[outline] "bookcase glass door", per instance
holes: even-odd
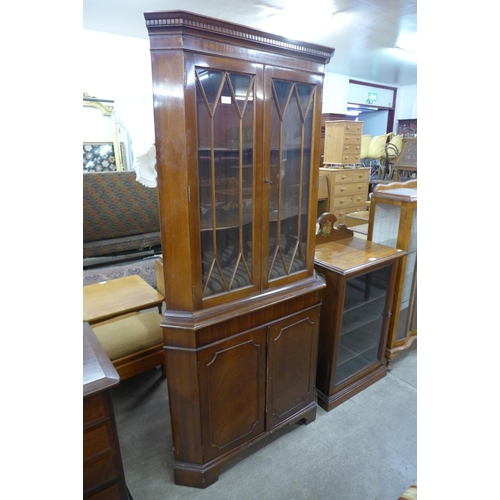
[[[365,274],[346,280],[342,319],[335,375],[335,385],[336,387],[374,363],[381,360],[381,343],[384,337],[381,333],[384,326],[384,312],[386,308],[387,295],[393,263],[386,266]]]
[[[196,103],[198,126],[198,160],[201,242],[202,285],[204,298],[210,296],[253,285],[252,256],[254,167],[253,152],[254,93],[255,75],[207,69],[198,67],[196,71]]]
[[[274,78],[271,87],[271,145],[269,163],[269,178],[264,181],[270,184],[269,217],[268,281],[305,270],[307,261],[306,246],[308,227],[309,182],[311,163],[313,117],[316,94],[316,85],[283,80]]]
[[[402,270],[404,280],[399,307],[400,308],[395,340],[399,341],[407,338],[410,332],[417,329],[416,299],[417,239],[417,209],[413,213],[408,246],[408,253],[405,266]],[[374,219],[372,241],[389,246],[394,247],[398,247],[399,230],[400,220],[402,216],[402,207],[398,205],[387,204],[379,202],[377,204]]]

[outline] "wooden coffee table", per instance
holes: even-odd
[[[157,306],[160,314],[164,297],[159,293],[138,275],[133,275],[94,284],[83,286],[83,321],[93,324],[113,318]]]

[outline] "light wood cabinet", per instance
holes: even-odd
[[[347,169],[343,168],[323,168],[318,169],[320,170],[320,176],[324,176],[327,178],[329,194],[329,206],[327,211],[334,214],[337,220],[336,225],[346,223],[346,217],[349,213],[366,210],[366,204],[368,196],[370,168],[364,168]]]
[[[386,355],[389,369],[397,353],[411,346],[413,342],[417,337],[417,180],[411,180],[403,183],[396,182],[389,184],[376,186],[371,197],[369,225],[367,240],[402,249],[407,252],[398,265],[395,291],[386,349]]]
[[[159,200],[163,258],[163,286],[167,306],[162,323],[174,451],[174,476],[177,484],[205,488],[217,480],[221,467],[254,442],[287,423],[314,420],[317,406],[314,395],[319,312],[324,281],[314,270],[314,241],[316,224],[321,103],[324,68],[334,49],[293,41],[232,23],[181,11],[145,13],[150,40],[153,82]]]
[[[323,165],[360,165],[360,160],[361,146],[363,126],[363,122],[343,120],[337,121],[329,121],[325,122],[325,131],[324,154]]]

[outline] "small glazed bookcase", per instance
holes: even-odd
[[[333,214],[324,214],[319,218],[320,231],[318,235],[315,256],[315,270],[324,277],[328,286],[323,291],[319,339],[319,350],[316,381],[319,405],[328,412],[385,376],[387,371],[384,355],[396,275],[396,264],[406,254],[401,250],[381,245],[353,236],[353,232],[343,225],[330,230],[335,221]]]
[[[371,196],[369,221],[368,240],[386,245],[403,249],[407,254],[398,264],[395,292],[386,350],[386,355],[389,370],[395,356],[401,351],[410,347],[417,337],[417,179],[404,182],[396,182],[389,184],[376,186]]]

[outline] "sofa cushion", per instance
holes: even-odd
[[[160,229],[157,188],[148,188],[136,181],[136,173],[132,171],[118,172],[83,173],[83,243],[147,234],[159,234]],[[159,237],[155,245],[160,243]]]
[[[98,326],[91,326],[95,334],[109,358],[113,361],[163,343],[162,331],[160,324],[163,317],[160,313],[152,311],[129,316],[120,320]]]

